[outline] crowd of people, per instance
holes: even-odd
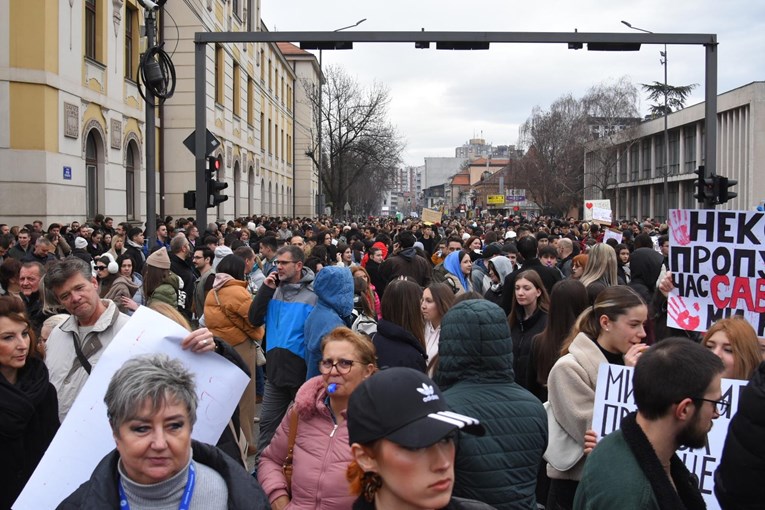
[[[601,226],[571,219],[506,217],[452,218],[435,225],[415,219],[249,218],[198,226],[192,218],[157,220],[156,240],[148,241],[142,228],[99,215],[87,222],[0,226],[0,439],[4,448],[0,509],[10,508],[38,464],[103,352],[139,306],[147,306],[184,326],[189,332],[181,347],[202,355],[221,355],[246,374],[250,381],[216,446],[194,442],[190,436],[196,417],[195,377],[176,361],[159,355],[128,361],[113,377],[104,397],[116,446],[82,487],[61,503],[61,508],[175,507],[191,498],[190,508],[359,509],[510,509],[705,508],[699,486],[674,452],[680,447],[701,447],[713,422],[732,403],[722,398],[720,378],[751,380],[735,417],[714,487],[722,508],[762,508],[763,484],[739,482],[765,474],[765,418],[765,343],[743,317],[721,318],[705,334],[667,328],[667,295],[673,290],[667,225],[649,220],[617,222],[612,228],[622,239],[607,239]],[[619,431],[599,439],[591,429],[598,369],[601,362],[634,367],[635,412],[624,418]]]

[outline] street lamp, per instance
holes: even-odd
[[[668,200],[669,202],[668,191],[669,155],[668,116],[669,112],[668,105],[668,74],[667,70],[668,60],[667,46],[665,42],[663,52],[659,51],[662,58],[660,61],[664,68],[664,133],[665,155],[665,162],[663,176],[663,187],[664,201],[666,213],[665,220],[668,216]],[[631,29],[646,33],[652,33],[654,32],[634,26],[626,21],[622,20],[621,23]]]
[[[322,191],[323,150],[322,144],[323,106],[323,74],[322,49],[319,49],[320,84],[319,91],[319,96],[318,100],[319,104],[318,145],[319,150],[318,163],[318,171],[319,175],[318,184],[318,195],[319,199],[317,215],[320,217],[324,210],[324,203]],[[364,18],[359,20],[353,24],[333,30],[337,32],[356,27],[368,19]]]

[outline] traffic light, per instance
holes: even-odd
[[[228,195],[218,193],[227,188],[228,184],[224,182],[220,182],[215,179],[216,175],[220,168],[221,163],[219,159],[212,156],[207,156],[207,167],[205,176],[206,186],[207,208],[214,207],[223,202],[229,199]]]
[[[696,183],[696,193],[694,196],[699,202],[703,202],[707,201],[714,202],[715,198],[714,188],[715,176],[714,174],[709,177],[705,177],[705,167],[700,165],[694,173],[698,175]]]
[[[736,197],[737,193],[728,190],[737,184],[737,180],[730,179],[722,176],[714,176],[714,183],[713,187],[715,200],[715,203],[719,204],[723,204],[731,199]]]

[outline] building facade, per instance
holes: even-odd
[[[667,210],[674,208],[697,208],[695,170],[705,163],[704,142],[704,103],[699,103],[668,115],[669,161],[667,166],[664,142],[664,119],[659,118],[643,122],[618,134],[616,168],[611,172],[607,196],[595,196],[585,177],[586,199],[610,198],[617,218],[652,217],[662,221],[666,220]],[[717,150],[716,173],[738,181],[733,190],[738,196],[720,207],[732,210],[750,210],[765,200],[765,181],[760,163],[765,157],[765,82],[754,82],[719,95],[717,105]],[[590,147],[585,152],[585,176],[598,171],[594,166],[599,159]],[[663,196],[664,168],[668,168],[668,207]]]
[[[3,189],[0,215],[6,223],[19,224],[40,218],[44,223],[89,219],[99,212],[120,221],[144,222],[146,209],[145,106],[137,81],[140,55],[146,45],[143,35],[144,12],[137,0],[0,0],[0,16],[4,29],[0,38],[0,183]],[[315,171],[296,148],[297,138],[305,135],[299,126],[312,124],[301,109],[310,108],[296,96],[300,64],[287,59],[276,44],[255,43],[207,44],[207,127],[222,144],[213,154],[222,162],[217,180],[228,183],[229,200],[208,211],[208,218],[228,219],[255,214],[286,215],[313,213],[316,185]],[[194,33],[202,31],[256,31],[265,29],[260,19],[260,0],[189,0],[167,2],[158,13],[157,39],[171,57],[176,73],[175,94],[156,109],[156,210],[160,215],[193,216],[194,212],[183,208],[183,192],[195,189],[195,158],[181,142],[194,131]],[[313,57],[301,55],[307,63]]]
[[[3,27],[0,46],[0,185],[3,191],[0,214],[9,223],[25,223],[34,219],[65,221],[92,217],[99,212],[121,219],[140,220],[145,210],[145,175],[144,169],[145,135],[145,109],[135,79],[140,43],[139,31],[141,11],[134,0],[86,0],[74,2],[63,0],[0,0],[0,17]]]

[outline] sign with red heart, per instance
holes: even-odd
[[[592,202],[586,202],[585,206],[586,206],[587,209],[591,209],[593,206]]]

